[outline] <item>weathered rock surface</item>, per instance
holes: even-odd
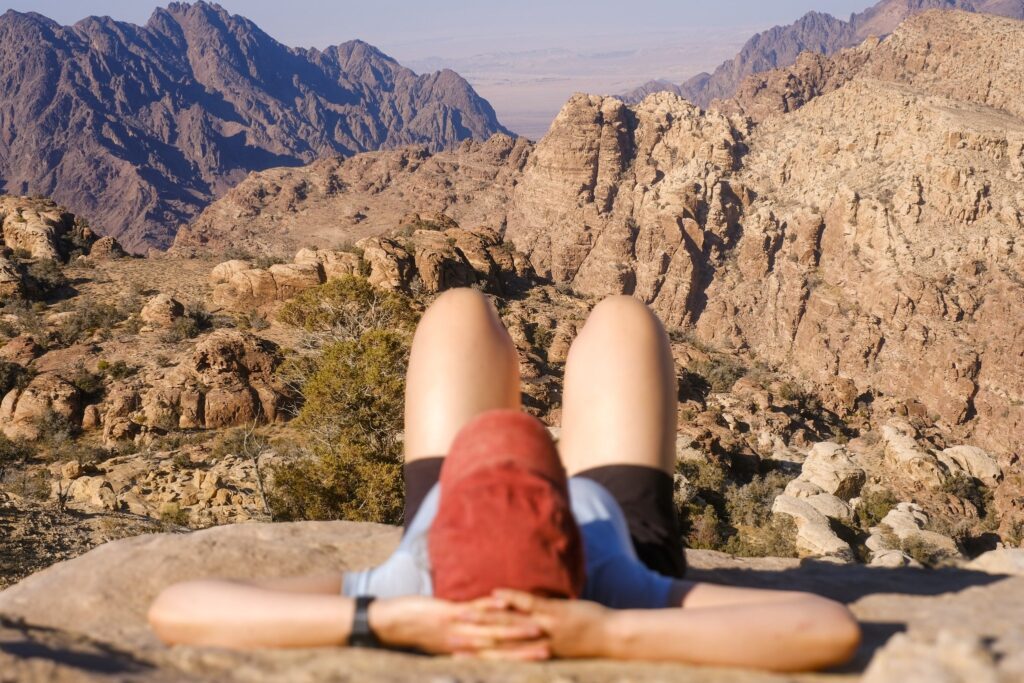
[[[184,306],[172,297],[166,294],[159,294],[147,302],[140,312],[141,319],[146,323],[155,327],[168,327],[184,314]]]
[[[463,225],[491,227],[527,256],[536,274],[588,296],[628,292],[650,304],[670,326],[694,325],[697,337],[714,347],[744,349],[773,367],[784,367],[833,398],[834,409],[849,414],[883,398],[919,401],[924,416],[939,424],[952,441],[981,447],[997,459],[1024,446],[1024,376],[1017,371],[1022,355],[1021,319],[1014,313],[1024,298],[1018,237],[1024,217],[1024,113],[1016,95],[1024,85],[1024,22],[965,12],[927,12],[913,16],[883,41],[870,40],[851,53],[805,63],[807,75],[770,77],[795,89],[779,115],[770,106],[753,129],[745,117],[702,111],[669,93],[656,93],[632,108],[613,98],[574,96],[537,146],[498,139],[450,154],[380,153],[294,170],[277,170],[248,179],[233,197],[217,203],[178,239],[182,251],[252,242],[268,251],[377,236],[395,229],[406,211],[445,212]],[[382,282],[399,283],[409,271],[401,243],[383,248],[381,259],[399,270],[380,275]],[[305,182],[311,198],[286,202],[283,188]],[[344,189],[328,193],[332,177],[344,178]]]
[[[465,227],[486,226],[500,229],[514,183],[533,146],[526,140],[497,134],[485,142],[468,141],[453,150],[432,154],[424,147],[367,153],[344,159],[325,159],[298,169],[280,168],[251,174],[178,232],[172,252],[186,254],[194,252],[221,253],[229,249],[243,249],[255,253],[290,254],[314,244],[329,250],[395,230],[410,212],[428,216],[444,213]]]
[[[189,680],[206,681],[314,681],[343,674],[362,681],[395,681],[412,679],[512,681],[570,680],[605,681],[628,680],[731,681],[740,682],[779,681],[776,675],[630,662],[555,662],[538,665],[469,663],[388,653],[324,649],[313,652],[237,652],[161,647],[144,623],[145,610],[159,589],[175,581],[212,575],[242,578],[361,568],[383,560],[400,537],[397,528],[332,521],[323,523],[237,525],[188,534],[142,536],[106,544],[75,560],[58,564],[0,593],[0,670],[22,683],[50,680],[89,681]],[[890,570],[781,559],[735,559],[721,553],[690,551],[687,555],[694,579],[815,592],[848,602],[866,629],[864,646],[846,675],[789,676],[787,680],[847,680],[850,672],[867,670],[871,681],[905,681],[908,643],[894,632],[905,628],[912,643],[936,643],[940,646],[912,646],[918,671],[958,671],[959,651],[970,652],[975,680],[1012,680],[1020,658],[995,656],[1019,645],[1018,615],[1024,608],[1024,579],[960,570]]]
[[[17,388],[10,390],[0,403],[0,431],[12,438],[35,439],[39,437],[42,424],[51,415],[66,420],[72,424],[80,423],[82,407],[80,390],[54,373],[45,373],[35,377],[22,389]]]

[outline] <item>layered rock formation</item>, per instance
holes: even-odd
[[[0,18],[0,73],[5,86],[0,112],[7,131],[0,139],[0,174],[7,192],[46,194],[93,218],[101,229],[136,251],[169,245],[178,227],[251,171],[276,166],[305,164],[322,157],[416,143],[437,151],[469,138],[485,139],[503,130],[491,107],[460,76],[448,70],[419,76],[368,44],[356,40],[320,51],[282,46],[247,19],[229,14],[217,5],[201,1],[194,4],[176,2],[155,11],[144,27],[93,16],[66,28],[38,14],[9,12]]]
[[[465,226],[486,225],[500,229],[512,189],[532,147],[526,139],[497,135],[484,142],[467,141],[454,150],[433,154],[425,147],[361,154],[346,160],[329,159],[298,169],[275,169],[251,175],[208,208],[191,224],[180,229],[171,253],[224,253],[231,250],[292,256],[298,249],[315,245],[329,250],[351,245],[357,240],[395,229],[410,212],[427,216],[443,213]]]
[[[736,57],[723,63],[711,74],[701,73],[680,85],[651,81],[625,94],[622,100],[636,104],[651,92],[666,91],[678,94],[705,108],[715,99],[732,97],[742,82],[749,76],[794,64],[803,52],[826,56],[855,45],[870,37],[882,37],[892,32],[896,26],[910,16],[931,9],[961,10],[1024,19],[1024,3],[1019,0],[883,0],[877,4],[844,20],[819,12],[809,12],[792,24],[775,27],[755,35],[747,42]]]
[[[308,209],[343,217],[333,235],[339,242],[396,226],[398,212],[444,210],[498,230],[527,256],[537,274],[590,296],[628,292],[651,304],[670,325],[693,325],[699,338],[718,346],[745,349],[771,365],[787,368],[820,387],[849,394],[849,411],[879,400],[898,414],[929,418],[951,436],[1007,455],[1020,448],[1022,439],[1021,332],[1017,311],[1022,297],[1019,240],[1022,217],[1022,113],[1016,97],[1024,80],[1024,23],[977,14],[929,11],[915,16],[883,41],[872,40],[832,59],[806,58],[798,68],[759,78],[721,113],[705,112],[668,93],[654,94],[632,108],[611,97],[575,96],[564,108],[549,133],[536,147],[502,140],[467,149],[475,162],[463,173],[451,156],[432,156],[408,173],[385,175],[377,168],[387,158],[400,167],[404,157],[360,156],[344,163],[350,179],[335,195],[296,201],[277,232],[263,231],[260,243],[294,244],[305,230],[299,217]],[[180,237],[182,245],[204,244],[217,248],[248,232],[253,216],[230,220],[242,202],[235,200],[211,207],[209,217]],[[274,171],[273,183],[283,187],[317,170]],[[350,208],[363,205],[385,220],[371,227]],[[271,178],[250,177],[245,196],[254,197]],[[440,179],[433,170],[443,166],[449,175]],[[314,220],[309,233],[324,235]],[[498,154],[471,154],[489,147]]]

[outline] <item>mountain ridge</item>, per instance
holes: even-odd
[[[6,192],[50,195],[78,213],[90,216],[100,230],[116,237],[130,250],[169,246],[178,227],[253,170],[308,163],[318,158],[420,143],[437,152],[471,138],[483,139],[504,131],[491,106],[453,71],[419,75],[364,41],[350,41],[319,50],[284,46],[245,17],[230,14],[218,5],[201,1],[157,7],[143,26],[91,16],[66,27],[40,14],[9,11],[0,17],[0,78],[5,96],[0,104],[0,175]]]
[[[883,0],[859,13],[852,13],[847,21],[823,12],[810,11],[789,25],[778,25],[753,35],[736,56],[717,67],[714,72],[697,74],[681,84],[659,87],[660,81],[653,80],[619,96],[625,103],[635,104],[652,92],[659,90],[674,92],[702,107],[708,107],[713,100],[731,98],[747,76],[793,65],[801,53],[808,51],[830,55],[842,49],[853,47],[872,36],[881,37],[888,34],[908,16],[931,9],[950,9],[1024,19],[1024,0]]]

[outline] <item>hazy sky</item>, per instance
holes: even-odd
[[[357,37],[385,48],[390,45],[455,37],[507,37],[507,43],[485,43],[493,49],[517,48],[516,37],[532,35],[573,41],[574,37],[701,26],[765,26],[790,22],[809,10],[826,11],[842,18],[873,3],[869,0],[522,0],[511,2],[461,0],[223,0],[219,3],[231,12],[248,16],[274,37],[290,45],[323,47]],[[157,4],[139,0],[8,0],[7,7],[23,11],[37,11],[63,23],[72,23],[88,15],[106,15],[136,23],[144,22]]]
[[[515,131],[535,138],[541,136],[567,96],[577,91],[617,94],[656,77],[678,82],[731,58],[751,34],[777,24],[790,23],[809,10],[824,11],[843,18],[872,4],[874,0],[520,0],[499,2],[464,0],[223,0],[219,3],[231,12],[247,16],[273,37],[290,46],[321,48],[356,38],[368,41],[419,73],[449,66],[463,75],[494,106],[502,122]],[[145,0],[8,0],[6,7],[22,11],[37,11],[67,25],[89,15],[106,15],[134,23],[144,23],[158,3]]]

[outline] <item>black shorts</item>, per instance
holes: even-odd
[[[634,547],[641,561],[649,568],[665,576],[683,578],[686,566],[679,520],[673,500],[673,481],[671,476],[660,470],[640,465],[609,465],[586,470],[574,476],[589,478],[607,489],[620,506],[627,522]],[[406,494],[405,507],[405,524],[410,524],[428,493],[438,481],[444,457],[418,459],[406,464],[404,469]]]

